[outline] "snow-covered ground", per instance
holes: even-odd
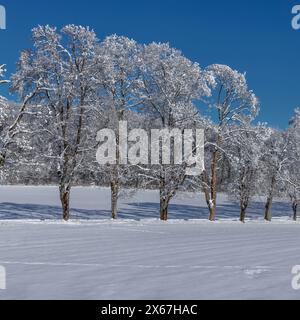
[[[109,219],[109,190],[93,188],[75,188],[72,197],[72,215],[74,220],[66,224],[59,220],[61,215],[56,187],[0,187],[0,265],[5,266],[7,274],[7,290],[0,292],[0,299],[300,299],[300,291],[293,290],[291,285],[292,277],[291,270],[294,265],[300,265],[300,224],[289,220],[290,210],[289,204],[278,202],[274,204],[275,221],[269,224],[262,220],[263,203],[258,198],[249,211],[250,220],[244,225],[238,222],[238,207],[222,197],[219,212],[220,220],[214,223],[206,222],[207,212],[203,198],[191,198],[187,194],[179,196],[173,203],[170,212],[170,221],[166,223],[158,221],[157,192],[142,192],[128,199],[122,200],[120,206],[120,220],[114,222]]]

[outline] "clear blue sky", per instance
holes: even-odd
[[[37,0],[0,0],[0,4],[5,6],[7,11],[7,31],[0,30],[0,63],[7,63],[9,73],[14,71],[16,61],[22,49],[30,47],[30,29],[39,24],[48,24],[60,27],[70,23],[87,25],[95,29],[100,39],[110,34],[115,33],[128,36],[138,41],[147,43],[152,41],[169,42],[175,47],[182,50],[184,54],[204,67],[213,63],[227,64],[234,68],[247,73],[249,84],[260,99],[262,108],[259,120],[267,122],[276,127],[286,128],[288,120],[292,115],[294,108],[300,106],[300,30],[296,31],[291,28],[291,10],[294,4],[300,4],[300,0],[251,0],[171,0],[145,0],[113,0],[109,1],[93,0],[80,1],[60,0],[45,1]]]

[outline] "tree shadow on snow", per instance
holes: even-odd
[[[56,220],[62,218],[62,212],[61,207],[56,206],[29,204],[0,203],[0,220],[28,219],[41,220]],[[132,219],[136,220],[147,219],[159,219],[159,203],[144,202],[146,203],[129,203],[121,206],[119,210],[119,219]],[[169,211],[169,219],[181,219],[185,220],[198,219],[208,219],[208,211],[207,207],[179,204],[170,204]],[[71,208],[71,218],[76,219],[91,220],[110,219],[110,210],[90,210]],[[218,206],[217,215],[217,219],[239,219],[239,208],[237,204],[226,203]],[[273,203],[273,216],[277,218],[291,216],[291,209],[289,203],[278,202]],[[253,202],[247,212],[247,218],[254,219],[262,219],[264,214],[264,203],[260,202]]]
[[[169,211],[169,219],[182,219],[186,220],[203,219],[208,219],[208,209],[207,207],[178,204],[170,204]],[[132,203],[128,205],[133,209],[131,211],[121,212],[120,217],[132,219],[159,218],[159,204],[155,203],[142,203],[134,204]],[[239,219],[240,212],[238,204],[228,203],[219,205],[217,209],[217,219]],[[264,208],[265,204],[261,202],[253,202],[247,211],[247,218],[253,219],[255,220],[264,218]],[[272,213],[274,218],[291,216],[291,209],[289,203],[275,202],[274,201]]]
[[[62,219],[62,211],[61,207],[57,206],[40,205],[32,204],[24,204],[4,203],[0,203],[0,220],[9,220],[20,219],[27,220],[25,219],[42,220],[53,220]],[[95,210],[76,209],[72,208],[71,211],[71,219],[84,219],[88,220],[93,219],[102,219],[109,218],[109,212],[102,212]]]

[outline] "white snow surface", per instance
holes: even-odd
[[[242,225],[238,220],[238,207],[221,195],[218,213],[219,220],[213,223],[207,221],[207,211],[203,197],[199,195],[194,197],[187,194],[181,194],[174,200],[170,209],[170,221],[161,223],[158,219],[158,193],[154,191],[139,192],[131,198],[120,200],[120,221],[111,221],[109,217],[110,195],[108,188],[74,188],[72,195],[72,220],[67,223],[61,221],[57,187],[0,187],[0,264],[6,268],[7,278],[7,290],[0,290],[0,299],[194,299],[300,299],[300,291],[293,290],[291,284],[293,276],[291,272],[293,266],[300,265],[300,223],[291,221],[289,204],[276,200],[274,206],[274,222],[268,223],[263,221],[263,199],[257,199],[250,208],[247,223]]]

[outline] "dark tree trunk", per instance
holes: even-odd
[[[204,171],[202,175],[202,177],[204,193],[206,201],[209,211],[209,219],[215,217],[216,212],[213,211],[213,202],[211,198],[211,195],[210,190],[208,186],[209,186],[208,176],[206,171]]]
[[[61,186],[60,189],[60,198],[62,206],[63,214],[63,220],[68,221],[69,221],[70,217],[70,192],[71,188],[69,187]]]
[[[166,187],[165,172],[163,168],[161,168],[160,175],[160,220],[163,221],[167,221],[168,217],[168,206],[166,194]]]
[[[0,168],[1,168],[5,165],[6,155],[6,154],[1,152],[0,155]]]
[[[271,186],[268,198],[267,199],[266,205],[265,208],[265,220],[271,222],[272,220],[272,208],[274,193],[276,182],[276,177],[273,177],[271,182]]]
[[[244,222],[245,224],[246,212],[248,205],[247,203],[241,203],[240,210],[240,220],[243,224]]]
[[[213,205],[209,207],[209,221],[215,221],[216,219],[216,206],[214,201],[213,204]]]
[[[292,206],[293,208],[293,220],[296,221],[297,221],[297,216],[298,202],[296,201],[294,201]]]
[[[169,220],[168,219],[168,212],[169,204],[170,200],[169,199],[161,198],[160,201],[160,220],[165,221]]]
[[[118,207],[119,189],[119,184],[116,182],[112,182],[111,185],[111,209],[112,219],[117,219],[118,215]]]
[[[219,152],[220,151],[216,150],[213,155],[212,165],[211,170],[212,177],[211,186],[211,199],[209,209],[209,220],[211,221],[215,221],[216,217],[216,213],[217,195],[217,186],[218,180],[217,169],[219,158]]]
[[[271,196],[272,197],[268,197],[267,202],[265,208],[265,220],[271,222],[272,220],[272,211],[273,197]]]
[[[211,221],[215,221],[216,217],[217,204],[217,200],[218,180],[218,164],[220,160],[220,151],[218,147],[222,145],[222,139],[220,134],[219,132],[217,139],[217,146],[213,153],[211,165],[211,178],[210,191],[209,212],[209,220]]]

